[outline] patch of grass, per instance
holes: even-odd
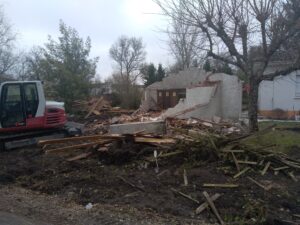
[[[276,151],[288,153],[291,148],[295,146],[299,147],[300,149],[300,131],[282,130],[273,130],[257,136],[255,134],[254,136],[244,140],[242,142],[248,145],[255,147],[264,146],[268,146],[273,144],[277,146],[273,148]],[[261,122],[259,125],[260,129],[263,129],[270,126],[275,124],[277,128],[295,127],[300,128],[300,123],[298,122],[277,122],[269,121],[267,122]]]

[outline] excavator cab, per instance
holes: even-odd
[[[39,102],[36,84],[34,83],[7,83],[2,86],[1,90],[0,111],[0,122],[2,128],[8,128],[26,126],[26,118],[34,118],[37,112]]]
[[[66,121],[66,117],[63,103],[55,102],[46,102],[43,89],[42,82],[40,81],[15,81],[13,82],[5,82],[0,85],[0,133],[6,131],[8,132],[13,131],[20,131],[34,129],[62,127]]]

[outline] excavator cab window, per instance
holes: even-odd
[[[24,106],[22,99],[23,99],[22,92],[22,88],[21,84],[7,84],[3,86],[1,96],[1,101],[0,114],[1,124],[3,128],[6,128],[19,126],[23,126],[25,125],[25,121]]]
[[[37,88],[35,83],[26,83],[23,85],[24,89],[25,105],[25,109],[26,117],[29,118],[34,118],[36,115],[38,107],[39,102]]]

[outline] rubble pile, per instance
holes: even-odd
[[[296,182],[298,181],[296,174],[300,168],[300,160],[292,158],[285,154],[276,152],[273,148],[276,146],[265,146],[258,148],[244,144],[242,140],[270,131],[274,127],[269,127],[259,132],[253,134],[243,133],[243,128],[239,125],[226,122],[215,122],[196,119],[183,120],[171,118],[166,120],[167,131],[165,135],[150,134],[143,131],[139,131],[133,134],[112,134],[94,135],[53,140],[48,140],[40,141],[40,145],[46,154],[53,154],[62,156],[66,161],[71,162],[82,160],[92,157],[98,159],[103,163],[122,164],[130,162],[139,164],[144,168],[149,166],[154,167],[158,175],[162,177],[164,172],[159,169],[168,165],[182,167],[196,168],[202,166],[204,161],[218,165],[219,169],[228,177],[227,181],[222,180],[211,183],[203,183],[203,188],[216,188],[219,190],[230,188],[239,188],[241,179],[249,181],[247,185],[254,185],[264,191],[269,191],[273,188],[273,183],[268,180],[265,182],[263,177],[271,174],[276,176],[280,174]],[[210,195],[205,190],[202,194],[205,201],[202,203],[180,188],[172,186],[171,191],[180,196],[198,204],[198,206],[195,210],[195,214],[200,214],[208,208],[212,209],[219,223],[224,224],[223,220],[215,204],[223,195],[216,192]],[[141,116],[132,117],[123,115],[119,117],[118,122],[131,121],[138,120],[145,117]],[[145,192],[145,189],[122,177],[118,177],[122,181],[139,191]],[[184,171],[184,184],[188,186],[188,172]]]

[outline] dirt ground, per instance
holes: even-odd
[[[205,202],[202,192],[206,191],[211,194],[219,193],[223,195],[214,203],[223,219],[229,224],[300,224],[299,218],[296,216],[300,214],[300,184],[291,179],[283,174],[275,175],[269,173],[263,177],[252,170],[248,175],[265,185],[272,184],[272,189],[267,191],[250,182],[245,176],[235,181],[232,177],[232,172],[223,162],[202,160],[197,160],[197,164],[190,165],[184,157],[165,160],[159,162],[159,173],[155,173],[155,163],[148,163],[137,155],[132,156],[130,151],[126,151],[126,145],[121,154],[117,157],[104,153],[81,161],[67,162],[63,157],[46,155],[38,148],[30,148],[0,153],[0,211],[12,211],[48,224],[100,224],[129,224],[212,224],[217,222],[213,213],[209,209],[199,215],[195,215],[195,209],[200,205],[173,192],[170,188],[174,188],[193,197],[201,202]],[[233,183],[238,184],[239,188],[202,188],[203,183]],[[183,167],[187,169],[189,185],[183,186]],[[137,145],[133,147],[144,153],[148,151],[147,146]],[[88,203],[92,203],[94,207],[90,210],[84,209]],[[134,187],[127,183],[135,184]],[[299,178],[299,174],[294,175]]]

